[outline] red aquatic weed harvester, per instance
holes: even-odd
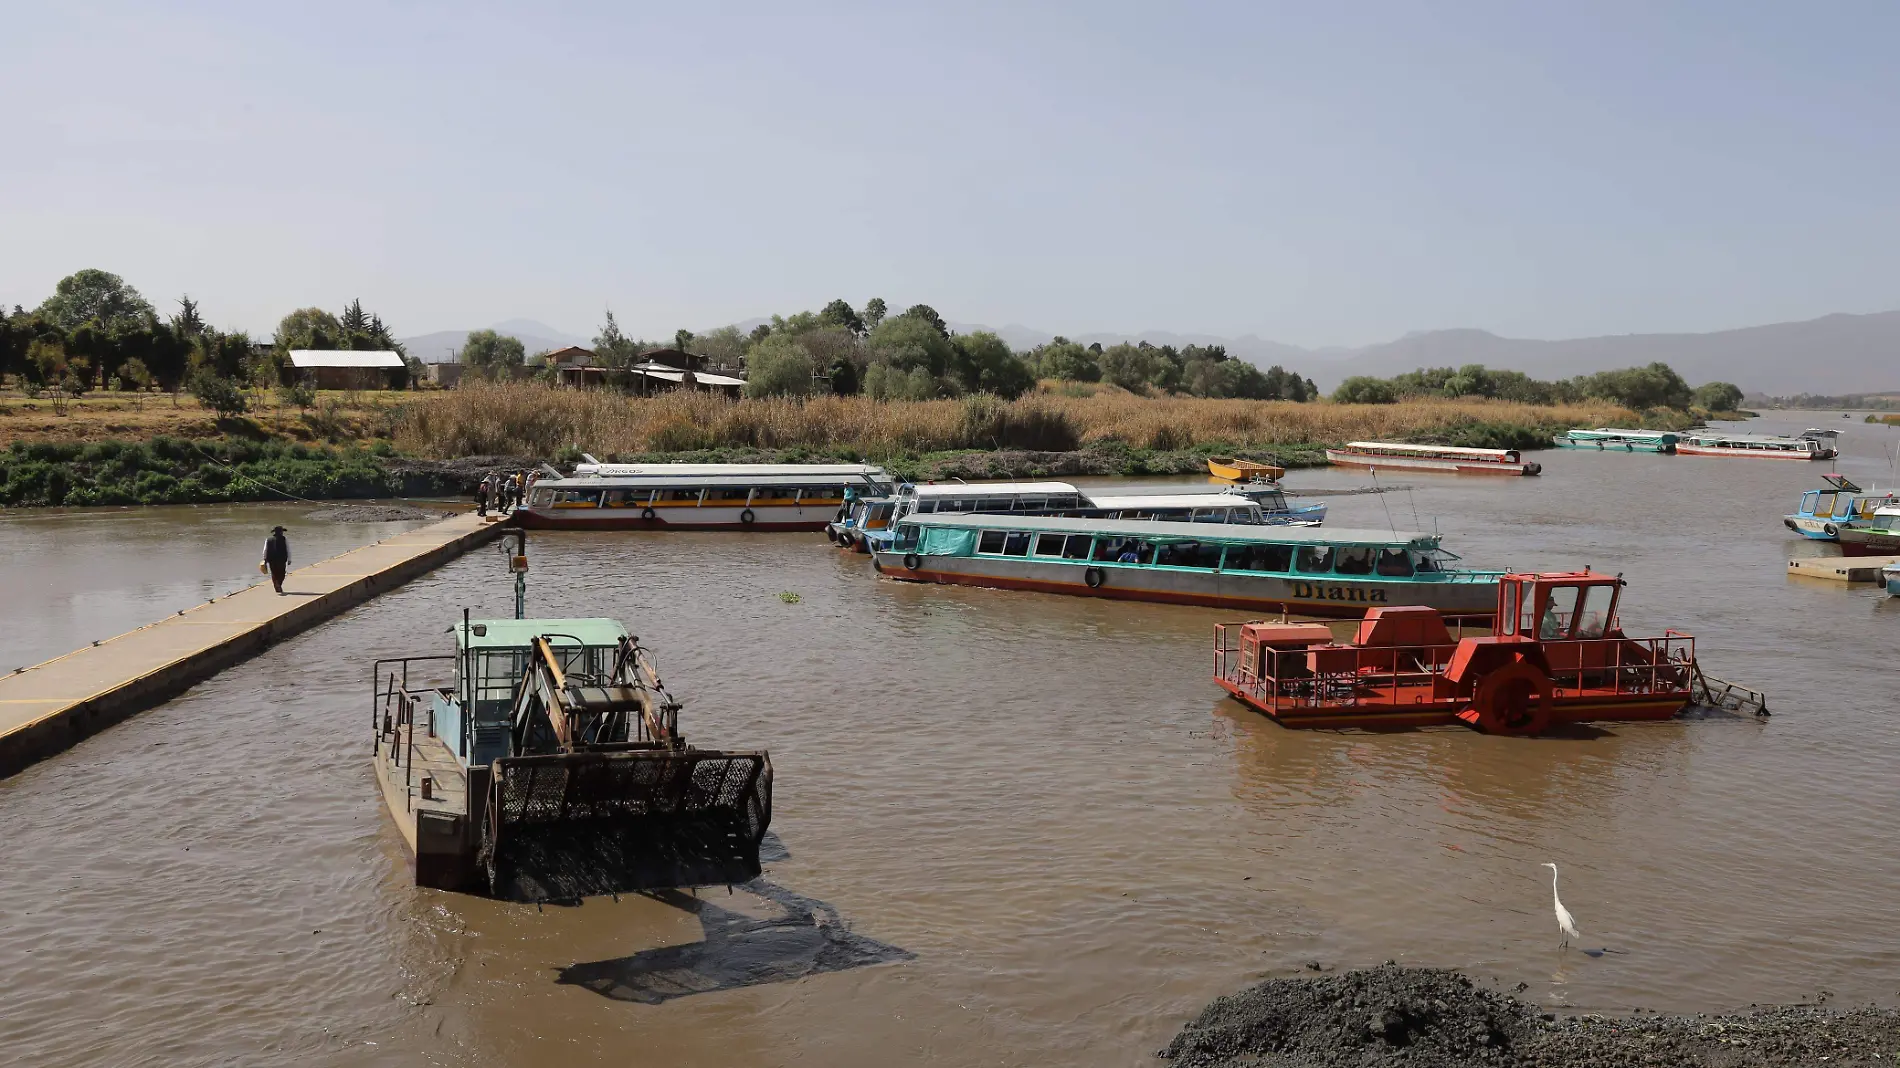
[[[1338,644],[1325,624],[1258,621],[1217,626],[1215,680],[1234,698],[1288,727],[1381,728],[1461,723],[1494,734],[1536,735],[1555,725],[1595,721],[1661,720],[1695,707],[1766,716],[1765,697],[1756,691],[1705,677],[1696,661],[1694,637],[1668,629],[1659,637],[1630,637],[1620,629],[1617,612],[1623,579],[1587,571],[1506,575],[1501,579],[1493,635],[1453,638],[1438,610],[1421,607],[1374,608],[1360,622],[1353,642]]]

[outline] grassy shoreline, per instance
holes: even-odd
[[[1010,402],[987,394],[947,400],[879,402],[860,397],[731,400],[705,393],[673,393],[645,399],[511,383],[395,398],[374,394],[322,399],[314,410],[270,409],[232,420],[147,397],[130,415],[123,404],[101,402],[40,419],[28,434],[19,413],[0,419],[0,506],[15,507],[344,499],[467,492],[488,470],[513,470],[543,461],[573,461],[583,452],[624,461],[775,462],[861,461],[879,463],[905,478],[1030,478],[1102,475],[1200,475],[1209,456],[1231,455],[1300,467],[1323,466],[1325,447],[1363,439],[1536,450],[1570,427],[1615,424],[1687,425],[1694,417],[1680,412],[1634,413],[1607,403],[1537,406],[1482,399],[1427,400],[1377,405],[1143,397],[1112,389],[1039,391]]]

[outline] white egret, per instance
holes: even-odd
[[[1557,891],[1558,869],[1554,863],[1546,862],[1541,866],[1551,868],[1553,875],[1553,900],[1556,922],[1566,936],[1559,948],[1568,947],[1570,939],[1581,937],[1571,915],[1562,903]]]

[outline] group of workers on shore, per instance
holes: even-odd
[[[523,503],[538,476],[535,472],[519,471],[512,474],[499,474],[491,473],[482,480],[476,491],[477,515],[485,515],[491,506],[499,513],[504,513]]]

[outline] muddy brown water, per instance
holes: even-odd
[[[1795,540],[1778,520],[1821,465],[1546,451],[1539,479],[1405,476],[1411,493],[1332,499],[1335,525],[1437,524],[1473,565],[1622,570],[1631,631],[1692,631],[1708,671],[1770,692],[1774,719],[1628,725],[1539,740],[1487,738],[1459,729],[1383,734],[1286,731],[1222,699],[1207,677],[1215,611],[896,583],[811,535],[535,535],[530,613],[622,617],[654,648],[695,743],[770,748],[778,774],[771,858],[760,888],[537,909],[415,889],[368,767],[368,661],[383,654],[441,652],[461,607],[505,615],[513,594],[495,551],[486,548],[287,643],[0,786],[0,1045],[22,1064],[225,1064],[1143,1065],[1208,999],[1263,976],[1400,959],[1528,985],[1523,997],[1588,1010],[1709,1010],[1813,999],[1900,1002],[1900,798],[1894,662],[1900,605],[1873,591],[1786,577],[1787,555],[1827,551]],[[1848,434],[1842,470],[1885,485],[1897,432],[1832,417]],[[1561,864],[1563,897],[1598,957],[1558,950],[1545,860]],[[1291,479],[1310,486],[1361,485],[1365,475],[1312,470]],[[45,567],[83,574],[87,564],[48,544]],[[1749,429],[1813,426],[1822,416],[1800,413]]]

